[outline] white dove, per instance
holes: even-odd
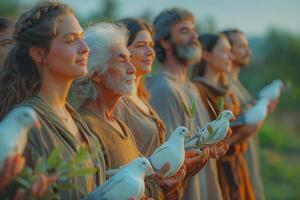
[[[282,81],[278,79],[277,79],[275,80],[274,80],[269,84],[262,89],[260,91],[258,96],[260,97],[258,98],[266,98],[271,101],[271,100],[278,99],[280,95],[282,89],[284,85]]]
[[[165,173],[166,178],[167,177],[174,175],[181,167],[183,163],[185,158],[184,139],[187,137],[191,137],[191,135],[189,131],[186,127],[177,127],[173,132],[168,140],[154,151],[152,155],[148,158],[153,167],[155,171],[158,171],[167,161],[170,165],[170,166],[169,170]]]
[[[32,108],[25,106],[21,106],[15,108],[9,112],[5,118],[1,121],[0,126],[0,159],[1,167],[3,161],[8,155],[12,154],[17,153],[21,155],[22,154],[27,143],[27,135],[29,130],[34,126],[38,128],[40,127],[40,123],[37,117],[36,113]]]
[[[259,100],[258,101],[255,105],[245,112],[244,116],[245,118],[245,123],[248,124],[256,124],[260,122],[265,119],[268,113],[268,108],[269,100],[265,98],[263,98]]]
[[[152,172],[153,170],[149,161],[146,158],[140,157],[123,166],[114,176],[108,180],[101,186],[94,190],[85,200],[127,200],[131,198],[134,198],[138,200],[144,195],[145,187],[145,181],[144,183],[145,173],[148,171]]]
[[[222,111],[217,119],[208,123],[203,127],[201,128],[197,127],[197,131],[195,135],[191,140],[187,140],[185,143],[185,148],[193,148],[200,144],[211,144],[216,143],[224,139],[228,131],[229,127],[229,120],[234,119],[235,119],[234,114],[229,110],[225,110],[223,111]]]
[[[235,122],[231,123],[231,126],[243,125],[244,124],[253,125],[257,124],[262,121],[267,117],[268,112],[268,108],[269,100],[266,98],[261,98],[263,99],[259,99],[255,105],[250,108],[244,113],[238,117],[238,118]]]

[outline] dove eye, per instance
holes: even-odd
[[[25,113],[24,116],[27,117],[30,115],[27,113]]]
[[[141,163],[144,165],[146,165],[146,162],[144,161]]]

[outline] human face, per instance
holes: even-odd
[[[130,46],[128,46],[128,50],[130,51],[132,58],[131,56],[131,61],[134,66],[135,66],[137,73],[137,75],[142,75],[149,74],[151,71],[152,64],[155,56],[154,49],[153,50],[154,44],[151,35],[148,30],[141,30],[143,31],[139,31]]]
[[[194,23],[192,19],[187,19],[179,22],[172,26],[171,31],[171,43],[172,47],[173,55],[179,62],[190,64],[193,64],[201,60],[201,45],[199,41],[198,40],[198,35],[195,29]]]
[[[87,74],[87,61],[89,53],[89,49],[83,39],[83,31],[77,20],[74,15],[70,13],[63,16],[61,20],[58,25],[58,35],[52,40],[51,44],[50,49],[44,60],[42,73],[47,74],[52,74],[63,79],[70,80],[78,78],[83,76]]]
[[[205,52],[207,56],[204,58],[207,63],[208,66],[213,68],[215,71],[222,72],[231,72],[232,62],[233,57],[231,51],[231,47],[229,41],[224,37],[220,37],[217,42],[212,51],[210,52]]]
[[[233,42],[232,47],[232,52],[234,57],[233,62],[236,66],[240,66],[240,67],[244,66],[248,64],[250,60],[251,52],[248,43],[248,41],[244,34],[239,33],[231,35],[231,38]]]
[[[3,66],[5,59],[9,51],[14,44],[15,43],[13,39],[12,38],[13,30],[12,28],[8,28],[0,32],[0,66]]]
[[[106,88],[111,90],[116,94],[120,96],[125,95],[130,95],[134,93],[135,91],[135,78],[136,70],[132,63],[130,62],[130,58],[131,56],[125,44],[117,44],[112,50],[112,56],[108,63],[108,68],[106,72],[104,74],[104,84]]]

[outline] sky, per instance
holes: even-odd
[[[118,4],[117,12],[119,17],[140,16],[145,12],[151,12],[155,16],[163,9],[176,6],[185,8],[191,11],[195,15],[196,20],[200,21],[211,16],[215,19],[216,25],[219,30],[227,28],[238,28],[250,35],[260,36],[265,34],[269,28],[274,27],[286,30],[300,35],[300,0],[117,0]],[[86,16],[100,8],[103,1],[101,0],[61,0],[64,2],[69,4],[75,11],[75,13],[81,16]],[[28,3],[36,2],[38,0],[22,0],[23,2]]]

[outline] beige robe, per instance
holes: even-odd
[[[72,135],[61,121],[54,113],[52,109],[42,97],[35,96],[26,100],[19,105],[24,106],[29,106],[35,110],[41,123],[41,129],[32,128],[29,133],[28,138],[28,143],[26,147],[25,154],[26,160],[29,165],[33,165],[40,156],[48,156],[54,149],[58,148],[62,154],[63,160],[74,156],[78,150],[78,148],[84,144]],[[75,184],[78,188],[75,190],[63,190],[59,192],[61,199],[81,199],[94,190],[99,185],[105,181],[105,163],[104,156],[97,139],[90,130],[83,119],[68,105],[66,106],[83,137],[87,146],[92,150],[97,152],[96,157],[92,159],[91,157],[87,158],[83,164],[83,167],[94,167],[98,168],[98,172],[93,175],[82,177],[76,177],[65,181],[65,182]]]
[[[256,199],[260,200],[264,200],[265,198],[263,185],[261,177],[260,167],[259,154],[259,143],[257,134],[256,134],[250,138],[249,139],[248,145],[246,153],[246,158],[251,180],[253,187]],[[253,100],[253,99],[248,92],[244,86],[238,81],[233,81],[229,76],[229,86],[232,91],[237,98],[239,99],[240,103],[240,109],[244,111],[246,110],[247,106],[249,106]]]
[[[186,126],[194,134],[198,125],[200,128],[205,122],[210,121],[208,113],[194,85],[189,81],[182,81],[177,77],[166,72],[161,72],[150,79],[147,84],[148,85],[148,89],[151,95],[150,104],[157,112],[167,128],[167,138],[169,137],[173,130],[179,126]],[[183,199],[188,200],[208,200],[221,199],[221,191],[217,181],[215,162],[213,160],[208,162],[206,166],[196,175],[187,179]],[[182,104],[183,101],[190,106],[193,99],[196,103],[196,111],[192,122],[185,113]]]
[[[105,152],[105,156],[107,165],[107,169],[116,169],[123,165],[129,164],[129,162],[142,155],[137,149],[134,137],[132,133],[129,129],[123,122],[116,118],[114,118],[119,124],[121,126],[123,133],[121,133],[108,123],[100,116],[94,112],[84,105],[79,108],[79,113],[83,116],[87,123],[90,128],[100,141],[102,145]],[[145,192],[147,197],[152,197],[158,200],[163,199],[163,194],[161,189],[159,185],[156,181],[149,177],[145,179],[146,185],[146,190]]]
[[[133,134],[139,150],[145,157],[149,157],[154,151],[158,147],[165,141],[165,128],[163,123],[159,117],[150,105],[146,102],[144,102],[150,111],[150,113],[146,113],[140,108],[128,97],[124,96],[118,102],[115,108],[114,112],[114,116],[122,120],[129,128]]]

